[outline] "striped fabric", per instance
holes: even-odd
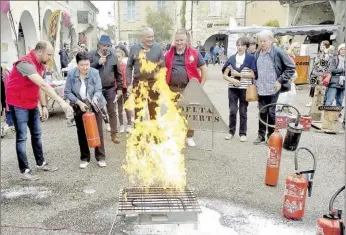
[[[241,81],[241,85],[238,87],[234,86],[232,83],[229,83],[229,88],[246,89],[247,89],[248,86],[252,84],[252,79],[246,78],[241,78],[240,83]],[[250,69],[246,67],[244,67],[241,71],[242,74],[251,72],[251,69]],[[228,66],[229,69],[233,69],[232,68],[231,64],[230,66]],[[231,78],[234,78],[232,75]]]

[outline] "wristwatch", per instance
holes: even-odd
[[[41,105],[42,108],[47,107],[46,105]]]

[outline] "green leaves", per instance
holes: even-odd
[[[166,40],[171,40],[173,27],[174,23],[172,18],[170,17],[169,12],[164,9],[165,8],[160,8],[156,11],[152,10],[151,8],[147,8],[147,12],[146,21],[148,26],[154,29],[155,35],[155,39],[160,42]]]

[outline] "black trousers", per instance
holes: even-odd
[[[75,114],[75,119],[79,144],[81,157],[80,156],[81,161],[91,162],[90,161],[90,150],[88,145],[84,126],[82,117],[84,113],[84,112],[81,111],[79,107],[75,106],[74,108]],[[101,142],[101,146],[95,148],[95,157],[97,161],[104,160],[105,160],[105,152],[103,134],[103,129],[102,125],[103,119],[101,112],[98,113],[93,110],[93,111],[95,115],[99,132]]]
[[[263,121],[269,123],[267,124],[275,125],[276,107],[276,105],[273,105],[262,110],[260,114],[260,116]],[[268,104],[275,103],[277,102],[279,94],[279,92],[275,93],[277,94],[266,96],[258,96],[258,101],[259,109]],[[267,137],[268,139],[273,132],[274,132],[274,128],[268,127],[259,121],[259,128],[258,135],[262,137],[264,139],[267,132]]]
[[[229,88],[228,92],[229,106],[230,111],[229,118],[229,134],[234,135],[236,131],[237,115],[239,109],[240,122],[239,131],[239,136],[246,136],[247,130],[247,111],[248,103],[246,100],[246,89]],[[239,100],[239,104],[238,106],[238,102]]]

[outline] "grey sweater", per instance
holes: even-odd
[[[140,80],[154,80],[154,75],[153,73],[147,74],[149,73],[142,73],[140,72],[141,64],[139,60],[139,52],[145,48],[140,43],[131,47],[129,54],[127,65],[126,73],[127,85],[128,86],[132,84],[132,82],[136,83]],[[152,62],[155,63],[160,63],[160,64],[164,62],[164,55],[162,49],[159,44],[153,44],[149,51],[146,54],[147,59]]]

